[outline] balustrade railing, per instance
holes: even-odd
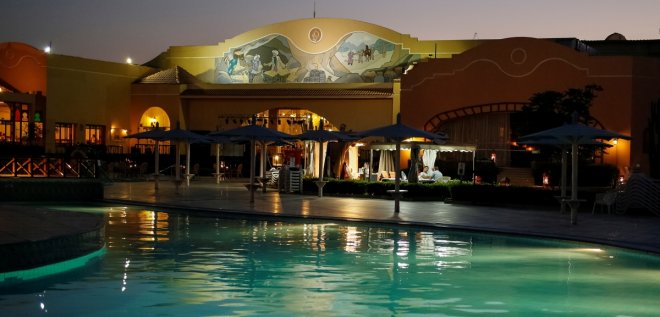
[[[0,177],[34,177],[57,178],[95,178],[97,174],[97,160],[89,159],[67,158],[59,158],[43,157],[35,158],[31,157],[23,158],[11,157],[9,158],[0,158]]]

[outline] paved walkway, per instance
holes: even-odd
[[[244,182],[222,182],[218,185],[211,178],[201,178],[192,182],[189,188],[183,185],[178,188],[170,181],[160,181],[160,188],[156,193],[153,182],[137,182],[113,183],[106,186],[105,197],[108,202],[168,208],[180,208],[199,211],[294,217],[305,217],[337,220],[368,221],[457,228],[552,237],[612,245],[660,253],[660,217],[651,216],[618,215],[579,213],[577,225],[570,225],[569,214],[560,214],[559,211],[493,207],[435,202],[401,201],[401,212],[395,215],[393,200],[354,198],[324,197],[280,193],[270,188],[266,193],[256,192],[254,204],[249,203],[249,193],[244,186]]]

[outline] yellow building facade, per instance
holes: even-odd
[[[392,123],[399,112],[403,113],[403,121],[422,129],[441,131],[440,125],[478,114],[463,110],[491,104],[525,104],[533,93],[549,90],[563,90],[595,83],[604,87],[603,98],[596,99],[593,113],[602,127],[634,136],[632,142],[623,142],[614,154],[606,154],[605,160],[621,167],[639,163],[643,169],[650,164],[645,144],[646,122],[650,116],[650,104],[660,97],[660,62],[655,53],[629,53],[619,50],[623,56],[601,56],[584,48],[585,43],[575,39],[546,40],[530,39],[423,41],[374,24],[353,20],[320,18],[295,20],[260,27],[214,45],[174,46],[143,65],[122,64],[46,53],[19,43],[0,43],[0,118],[3,124],[4,141],[16,144],[42,146],[47,153],[63,152],[68,147],[83,143],[104,145],[112,153],[127,153],[137,141],[122,138],[129,134],[159,127],[171,128],[175,126],[199,132],[220,131],[245,124],[255,116],[261,124],[293,134],[317,127],[321,118],[334,128],[357,131]],[[480,141],[462,138],[459,142],[479,145]],[[519,111],[519,106],[503,109],[503,113]],[[503,131],[502,144],[510,142],[510,136]],[[32,126],[43,126],[37,132]]]

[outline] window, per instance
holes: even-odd
[[[55,123],[55,143],[61,145],[73,145],[74,135],[74,123]]]
[[[105,126],[99,125],[87,125],[85,128],[85,143],[90,144],[104,144],[105,142]]]

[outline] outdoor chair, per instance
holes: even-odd
[[[598,204],[601,211],[603,206],[606,206],[608,214],[612,213],[611,212],[611,207],[615,204],[618,191],[616,190],[608,190],[608,191],[601,193],[596,194],[592,211],[592,214],[595,214],[596,206]]]

